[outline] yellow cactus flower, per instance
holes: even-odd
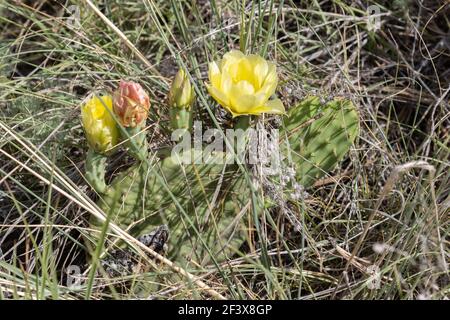
[[[115,121],[110,113],[113,109],[111,96],[106,95],[100,97],[94,96],[86,101],[81,108],[81,119],[88,142],[91,148],[100,153],[104,153],[115,146],[118,142],[119,138],[119,132]]]
[[[222,60],[219,63],[213,62],[209,64],[209,81],[206,85],[209,92],[214,99],[231,113],[234,117],[242,115],[258,115],[262,113],[283,114],[285,111],[283,104],[280,99],[269,100],[274,93],[276,89],[278,81],[275,64],[267,61],[258,55],[244,55],[241,51],[233,50],[224,55]]]

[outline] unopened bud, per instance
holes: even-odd
[[[191,106],[195,97],[195,93],[191,84],[189,78],[185,72],[181,68],[177,73],[173,81],[172,85],[170,89],[168,98],[169,102],[169,107],[173,107],[189,109]]]
[[[131,127],[133,128],[140,125],[147,118],[150,105],[150,98],[140,84],[132,82],[121,81],[118,89],[114,92],[113,99],[113,103],[114,111],[122,125],[125,127]]]
[[[177,73],[174,79],[168,95],[168,101],[170,113],[171,124],[172,130],[183,129],[189,130],[192,128],[193,114],[192,106],[195,96],[193,88],[188,77],[184,71],[181,68]]]

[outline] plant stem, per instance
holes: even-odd
[[[146,134],[145,130],[143,130],[143,125],[141,126],[137,126],[134,128],[125,128],[126,134],[122,137],[128,140],[126,144],[129,149],[129,152],[136,160],[145,162],[145,160],[148,156],[148,151],[147,147]]]
[[[234,128],[235,130],[240,129],[244,130],[244,131],[249,128],[251,117],[250,115],[244,115],[238,117],[234,126]]]

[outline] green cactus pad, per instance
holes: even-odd
[[[212,263],[213,259],[220,262],[228,255],[238,249],[244,240],[242,220],[236,218],[250,197],[246,197],[246,187],[241,178],[237,178],[234,170],[219,164],[181,164],[174,157],[170,156],[161,161],[150,164],[137,164],[121,175],[116,177],[101,200],[100,205],[105,212],[111,207],[115,198],[114,194],[118,191],[120,202],[111,220],[122,228],[128,230],[132,235],[137,237],[148,232],[157,226],[163,224],[167,224],[170,231],[169,244],[169,258],[183,264],[191,259],[200,264]],[[90,223],[95,227],[99,227],[99,222],[93,217]],[[217,157],[224,155],[216,153]]]
[[[96,152],[93,148],[89,148],[86,159],[85,166],[86,173],[85,177],[91,186],[97,193],[102,194],[106,191],[106,184],[104,178],[105,174],[107,157],[106,156]]]
[[[297,106],[289,111],[288,116],[284,122],[284,130],[282,134],[289,138],[283,144],[284,151],[289,153],[296,167],[296,179],[305,187],[309,187],[317,180],[335,168],[349,150],[359,133],[359,117],[356,109],[354,105],[351,101],[343,99],[335,99],[322,106],[318,97],[309,97],[303,101]],[[289,140],[289,144],[285,143]]]
[[[169,111],[170,113],[170,118],[172,130],[181,129],[191,130],[192,129],[193,121],[193,112],[192,108],[185,108],[171,107]]]

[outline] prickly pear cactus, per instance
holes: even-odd
[[[309,97],[303,101],[297,106],[289,110],[288,116],[284,120],[284,130],[282,135],[287,136],[288,143],[283,143],[283,148],[285,153],[289,153],[293,161],[296,165],[297,179],[304,187],[309,187],[317,180],[333,169],[342,159],[349,150],[359,133],[359,117],[356,109],[351,101],[343,99],[335,99],[323,105],[317,97]]]
[[[115,178],[109,186],[104,183],[105,155],[89,154],[86,167],[88,180],[101,196],[99,202],[100,207],[106,212],[112,212],[111,221],[137,238],[162,225],[167,225],[170,234],[168,244],[168,257],[181,266],[198,268],[207,264],[223,262],[238,250],[245,239],[245,220],[240,215],[251,197],[247,184],[234,166],[225,165],[211,158],[209,162],[197,161],[194,150],[188,150],[178,157],[171,155],[159,160],[147,155],[145,137],[139,140],[144,146],[136,145],[136,139],[130,146],[130,152],[138,160],[136,164]],[[349,100],[337,99],[322,105],[317,97],[310,97],[289,110],[288,116],[284,120],[284,128],[280,136],[288,138],[283,141],[282,151],[296,166],[296,180],[305,187],[309,187],[318,179],[333,169],[349,150],[359,132],[359,118],[355,107]],[[91,225],[98,229],[102,224],[92,216]],[[189,164],[180,163],[179,158],[191,157]],[[215,153],[213,157],[225,159],[224,153]]]
[[[244,239],[242,220],[237,218],[245,203],[250,197],[245,196],[247,189],[242,179],[237,179],[234,170],[228,170],[222,164],[194,164],[181,164],[175,157],[170,156],[161,161],[148,164],[144,162],[140,162],[116,178],[105,192],[100,205],[105,212],[109,212],[108,208],[112,206],[116,198],[114,193],[119,193],[119,201],[111,221],[117,224],[122,228],[129,231],[131,235],[138,237],[150,231],[159,225],[164,224],[168,225],[170,231],[169,244],[169,257],[180,263],[193,259],[200,264],[223,261],[224,257],[236,251]],[[99,226],[99,222],[93,217],[90,222],[95,226]]]

